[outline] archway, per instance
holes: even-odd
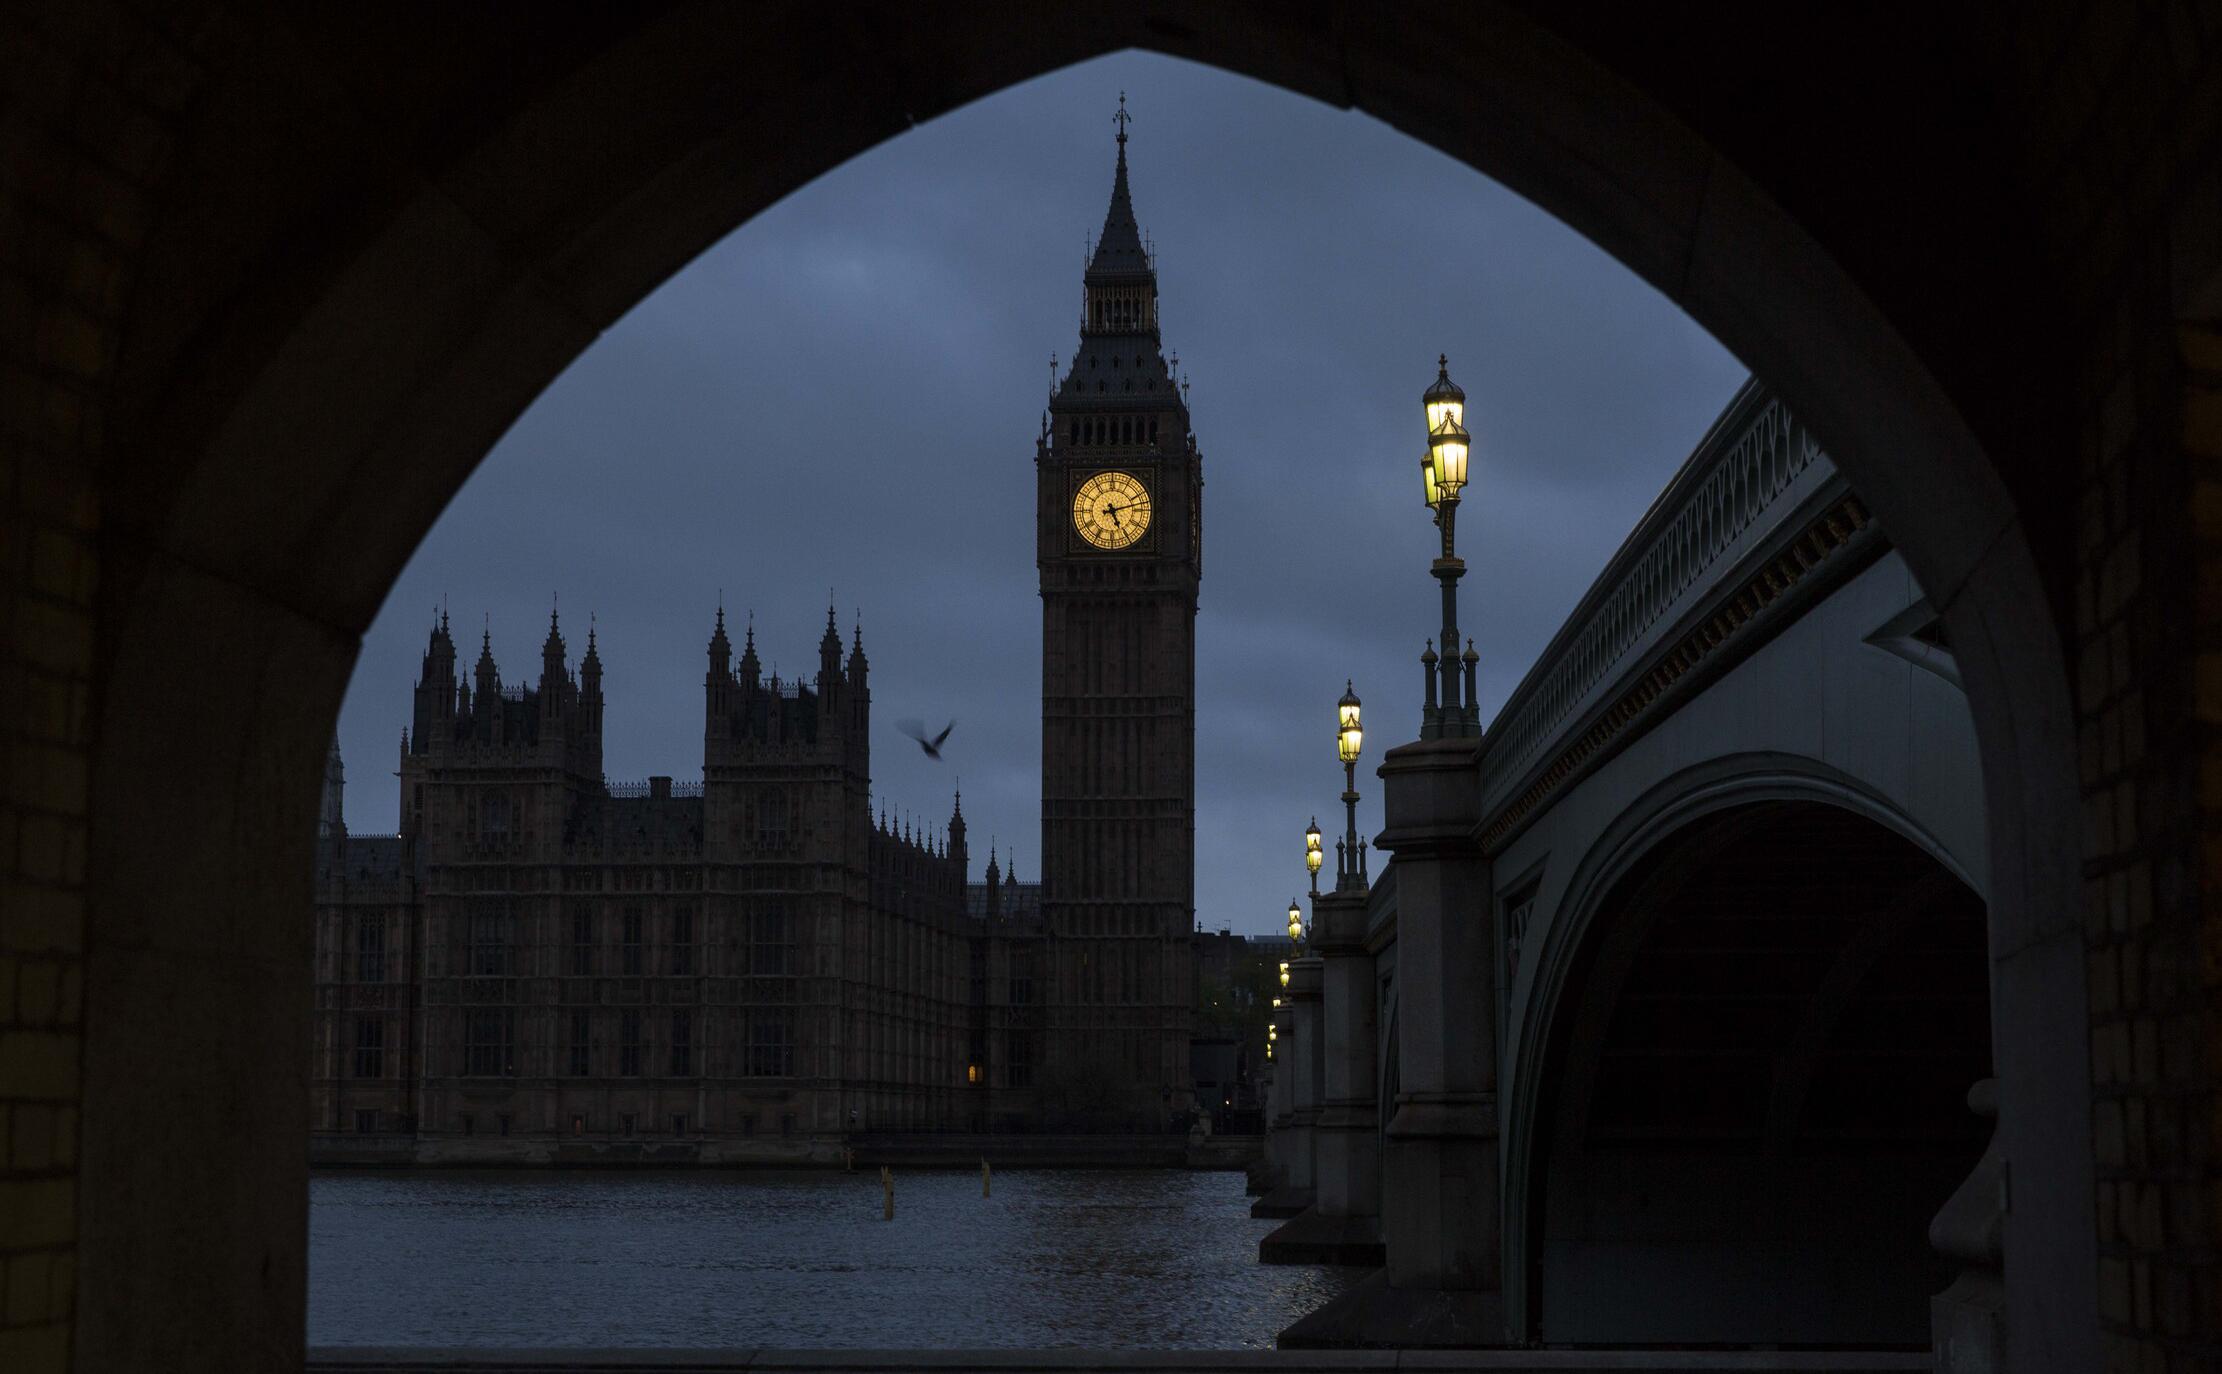
[[[1874,195],[1768,114],[1709,110],[1737,55],[1600,22],[1560,33],[1514,13],[1406,6],[1318,28],[1313,15],[1260,8],[1195,21],[1132,8],[1085,14],[1054,32],[962,7],[543,16],[524,40],[492,14],[435,36],[392,14],[295,21],[263,42],[228,42],[161,88],[177,153],[135,205],[143,225],[89,384],[104,417],[98,637],[81,665],[91,684],[81,1178],[78,1350],[83,1367],[143,1365],[196,1331],[243,1363],[297,1360],[302,1292],[305,940],[310,804],[357,635],[430,518],[508,420],[611,318],[704,245],[810,175],[920,118],[1062,63],[1128,45],[1192,57],[1372,113],[1521,190],[1634,267],[1769,378],[1853,478],[1942,611],[1982,731],[1992,839],[1994,994],[2005,1142],[2021,1184],[2007,1261],[2017,1342],[2096,1360],[2087,1072],[2068,672],[2029,534],[1969,419],[2009,446],[2029,424],[1931,296],[1954,281],[1953,317],[1999,322],[2031,279],[1990,237],[1981,270],[1867,232]],[[1913,100],[1861,112],[1860,138],[1892,140],[1914,182],[1980,165],[1983,130],[1932,122]],[[1806,33],[1799,46],[1859,71],[1888,34]],[[42,338],[81,338],[80,308],[60,293],[40,306]],[[1943,55],[1904,83],[1915,92],[1959,88]]]
[[[1965,1108],[1967,1088],[1990,1071],[1982,900],[1920,847],[1865,815],[1816,801],[1762,801],[1714,812],[1661,840],[1610,890],[1571,969],[1547,1061],[1525,1260],[1536,1337],[1546,1343],[1922,1347],[1929,1341],[1928,1299],[1952,1277],[1927,1244],[1928,1221],[1982,1152],[1990,1127]]]

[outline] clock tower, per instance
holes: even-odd
[[[1131,207],[1122,96],[1115,179],[1103,230],[1084,275],[1079,346],[1052,395],[1037,446],[1037,556],[1043,617],[1042,884],[1052,984],[1045,1002],[1047,1040],[1038,1085],[1044,1117],[1081,1128],[1132,1129],[1154,1126],[1193,1104],[1189,1062],[1194,846],[1194,643],[1201,560],[1201,465],[1182,389],[1161,352],[1155,270]]]

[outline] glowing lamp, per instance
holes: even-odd
[[[1338,702],[1338,750],[1341,761],[1347,764],[1354,763],[1361,751],[1363,734],[1361,726],[1360,701],[1346,679],[1346,691]]]
[[[977,1085],[982,1081],[983,1069],[981,1065],[975,1062],[967,1065],[967,1083]]]
[[[1447,377],[1447,355],[1439,355],[1439,376],[1423,395],[1429,433],[1433,433],[1447,423],[1462,425],[1465,393]]]
[[[1428,451],[1422,467],[1428,507],[1439,511],[1446,502],[1455,505],[1468,476],[1470,436],[1463,424],[1464,393],[1447,377],[1447,358],[1441,358],[1438,379],[1423,396],[1428,426]]]
[[[1303,931],[1300,908],[1297,901],[1293,899],[1287,912],[1289,933],[1292,941],[1301,941]]]
[[[1305,833],[1306,853],[1306,865],[1309,872],[1316,874],[1323,864],[1323,836],[1314,818]]]
[[[1289,963],[1283,960],[1279,965],[1279,982],[1282,987],[1288,987],[1290,980]]]

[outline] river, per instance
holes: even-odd
[[[1052,1170],[999,1171],[986,1199],[977,1172],[899,1172],[894,1220],[884,1222],[878,1173],[475,1171],[317,1174],[311,1184],[309,1343],[313,1346],[564,1346],[754,1348],[958,1348],[1036,1346],[1151,1348],[1270,1348],[1276,1331],[1348,1288],[1361,1270],[1257,1264],[1257,1241],[1277,1223],[1251,1219],[1239,1172]]]

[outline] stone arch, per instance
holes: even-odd
[[[1725,756],[1678,772],[1648,790],[1610,823],[1577,859],[1556,912],[1528,960],[1534,968],[1520,1026],[1510,1027],[1517,1061],[1507,1067],[1512,1083],[1504,1098],[1505,1169],[1504,1260],[1507,1311],[1516,1334],[1531,1335],[1536,1313],[1529,1282],[1536,1239],[1530,1230],[1541,1166],[1539,1137],[1554,1037],[1564,1019],[1563,1001],[1573,970],[1596,939],[1598,922],[1608,900],[1661,847],[1717,815],[1766,803],[1797,803],[1833,807],[1861,817],[1905,839],[1980,898],[1987,892],[1980,857],[1956,854],[1920,821],[1869,785],[1817,760],[1777,752]]]
[[[1508,1225],[1508,1271],[1517,1270],[1525,1336],[1551,1344],[1926,1345],[1930,1299],[1951,1277],[1927,1241],[1928,1222],[1982,1153],[1989,1127],[1963,1107],[1966,1089],[1989,1072],[1983,902],[1974,890],[1885,812],[1833,787],[1761,786],[1662,809],[1594,875],[1580,927],[1551,942],[1555,1016],[1533,1046],[1539,1070],[1512,1111],[1523,1127],[1509,1172],[1521,1197],[1516,1241]]]
[[[814,174],[931,115],[1071,61],[1133,45],[1207,62],[1378,117],[1530,196],[1656,285],[1768,378],[1852,477],[1943,614],[1983,736],[2004,1146],[2026,1188],[2008,1237],[2016,1339],[2096,1363],[2085,997],[2078,939],[2076,797],[2067,670],[2028,532],[1967,417],[1997,420],[1955,338],[1872,251],[1863,186],[1838,199],[1769,139],[1770,119],[1715,109],[1702,43],[1646,54],[1607,30],[1548,28],[1511,8],[1445,11],[1415,3],[1319,31],[1312,11],[1245,10],[1194,22],[1135,7],[1014,31],[998,13],[953,6],[549,15],[523,38],[488,11],[438,35],[403,16],[292,20],[271,42],[223,41],[161,86],[174,154],[128,202],[144,226],[84,388],[101,419],[100,584],[89,679],[82,1173],[77,1354],[85,1367],[146,1365],[185,1333],[280,1364],[300,1345],[304,1201],[295,1046],[306,1037],[307,953],[290,922],[307,901],[308,827],[326,740],[363,627],[438,510],[510,420],[610,321],[703,247]],[[35,305],[30,331],[70,364],[83,309],[60,293]],[[112,130],[92,99],[85,145]],[[1864,46],[1798,45],[1852,63]],[[1446,46],[1487,56],[1479,66],[1438,60]],[[1962,275],[1958,316],[2006,318],[1968,303]],[[177,663],[224,665],[182,679]]]

